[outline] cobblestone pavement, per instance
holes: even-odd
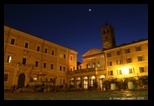
[[[57,92],[43,93],[45,92],[40,93],[32,92],[34,93],[26,92],[19,93],[5,92],[4,95],[4,100],[148,100],[148,90],[123,90],[119,91],[85,91],[63,92]]]

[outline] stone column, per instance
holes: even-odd
[[[75,78],[74,76],[74,88],[77,88],[76,76]]]
[[[88,76],[88,87],[91,86],[91,78],[90,80],[91,76]]]

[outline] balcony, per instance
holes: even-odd
[[[98,71],[97,72],[101,71],[105,71],[105,67],[100,67],[102,68],[89,68],[77,70],[67,72],[69,73],[67,74],[72,74],[83,73],[94,72]]]

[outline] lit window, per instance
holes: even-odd
[[[7,63],[8,61],[10,63],[12,59],[13,58],[9,55],[7,59]]]
[[[7,81],[8,79],[8,74],[4,74],[4,81]]]
[[[63,54],[60,54],[60,58],[63,58]]]
[[[94,64],[93,62],[92,67],[95,68],[95,63]]]
[[[96,63],[98,64],[98,67],[100,67],[100,62]]]
[[[139,56],[137,57],[138,61],[142,61],[143,60],[142,56]]]
[[[122,70],[120,69],[121,70],[117,70],[117,75],[122,75]]]
[[[129,68],[129,74],[132,74],[133,72],[133,68]]]
[[[117,65],[121,64],[121,60],[116,60]]]
[[[35,77],[32,79],[35,81],[37,81],[37,78]]]
[[[15,39],[12,38],[11,40],[11,44],[14,45],[15,43]]]
[[[88,68],[90,68],[90,64],[88,64]]]
[[[108,75],[111,76],[113,75],[113,71],[111,70],[112,71],[108,71]]]
[[[112,61],[108,62],[107,61],[108,66],[112,66]]]
[[[139,67],[140,73],[145,72],[144,67]]]

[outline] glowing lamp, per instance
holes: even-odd
[[[128,75],[128,68],[127,67],[123,67],[122,69],[122,73],[126,75],[127,73]]]
[[[36,76],[35,78],[32,79],[36,81],[37,81],[37,80]]]

